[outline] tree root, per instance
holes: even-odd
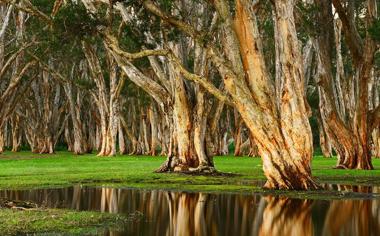
[[[336,166],[332,169],[349,169],[344,165],[340,164]]]
[[[153,172],[156,173],[163,173],[168,172],[170,171],[169,162],[170,161],[165,161],[158,169]]]
[[[209,166],[199,166],[196,168],[189,168],[188,172],[199,173],[217,173],[217,169],[216,171],[215,167]]]

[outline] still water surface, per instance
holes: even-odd
[[[106,229],[101,231],[101,235],[176,235],[180,236],[195,235],[226,235],[230,236],[247,235],[292,235],[296,236],[319,235],[364,235],[380,235],[380,198],[371,199],[319,200],[305,200],[268,196],[241,194],[218,194],[175,192],[159,190],[150,190],[124,189],[100,187],[83,187],[79,185],[67,188],[13,191],[9,190],[0,191],[0,197],[15,200],[32,201],[50,208],[65,208],[86,211],[96,211],[126,214],[130,216],[131,221],[114,229]],[[372,187],[330,186],[342,190],[355,192],[380,193],[380,188]]]

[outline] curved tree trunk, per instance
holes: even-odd
[[[374,62],[375,44],[372,38],[367,34],[363,42],[356,28],[353,15],[353,11],[346,11],[340,2],[336,0],[331,0],[340,18],[335,25],[335,44],[337,55],[337,73],[334,81],[333,74],[331,54],[334,43],[332,42],[333,34],[330,30],[334,29],[331,2],[327,1],[318,3],[320,8],[319,22],[329,22],[322,25],[323,29],[317,38],[315,47],[318,55],[318,62],[319,84],[323,90],[323,99],[325,100],[321,111],[322,120],[326,125],[326,132],[339,158],[337,168],[360,169],[373,169],[371,161],[371,154],[370,135],[372,132],[372,125],[369,125],[369,93],[368,89],[372,70]],[[352,65],[354,72],[353,76],[348,76],[343,80],[345,76],[341,48],[341,29],[343,30],[347,45],[351,53],[353,61]],[[370,26],[376,16],[376,2],[372,0],[367,0],[367,24]],[[353,9],[353,2],[350,2],[347,7]],[[343,86],[342,81],[348,81]]]
[[[252,12],[244,6],[247,2],[243,0],[238,0],[235,22],[236,32],[239,41],[244,69],[248,75],[250,87],[237,84],[237,81],[229,78],[225,79],[226,87],[234,98],[236,106],[256,141],[263,163],[264,172],[267,179],[266,188],[277,189],[314,189],[319,187],[312,179],[310,164],[313,151],[311,130],[308,120],[304,96],[304,77],[302,65],[302,60],[295,27],[293,12],[295,2],[280,0],[275,1],[275,37],[277,51],[282,52],[277,57],[279,65],[276,72],[276,79],[280,81],[280,97],[276,98],[274,88],[266,71],[264,59],[262,52],[255,16],[251,17]],[[234,43],[231,39],[227,48],[234,48]],[[224,12],[220,8],[218,12]],[[279,110],[276,110],[277,105]]]

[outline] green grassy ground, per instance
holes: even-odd
[[[11,189],[51,187],[67,186],[78,183],[93,185],[124,186],[144,188],[153,188],[204,191],[261,191],[259,187],[265,180],[262,169],[261,160],[257,158],[241,157],[214,157],[216,167],[219,171],[239,174],[238,176],[230,177],[192,176],[180,174],[158,174],[153,172],[166,159],[162,157],[130,156],[98,157],[94,154],[76,156],[66,152],[59,152],[53,155],[40,155],[27,152],[13,153],[7,152],[0,155],[0,189]],[[312,162],[313,176],[321,183],[361,184],[380,185],[380,159],[373,159],[375,170],[370,171],[354,170],[340,170],[334,169],[336,158],[329,159],[321,157],[315,157]]]
[[[46,232],[61,233],[72,235],[86,235],[90,234],[93,235],[101,232],[106,227],[114,227],[129,220],[125,216],[107,213],[91,212],[81,212],[69,210],[55,209],[39,209],[27,211],[23,211],[7,209],[2,209],[0,212],[0,235],[16,235],[32,233],[42,233]]]
[[[165,189],[195,191],[220,192],[247,192],[284,194],[291,197],[304,198],[321,198],[325,199],[334,198],[356,197],[360,198],[364,196],[330,191],[306,192],[270,192],[262,190],[260,186],[265,182],[260,158],[238,157],[215,157],[214,161],[217,169],[222,172],[239,174],[233,177],[219,176],[192,176],[181,174],[157,174],[152,172],[166,159],[162,157],[131,156],[97,157],[93,154],[77,156],[67,152],[58,152],[53,155],[40,155],[27,152],[13,153],[7,152],[0,155],[0,189],[15,189],[61,187],[80,183],[86,185],[98,185],[132,187],[152,189]],[[120,215],[95,212],[79,212],[70,210],[46,209],[38,209],[30,211],[23,211],[4,209],[0,209],[0,235],[13,235],[29,233],[58,232],[81,235],[85,233],[91,233],[96,234],[107,225],[120,224],[129,217]],[[373,160],[375,170],[370,171],[350,170],[341,170],[333,169],[336,162],[335,158],[330,159],[315,157],[312,164],[313,174],[319,183],[329,183],[371,185],[380,185],[380,159]]]

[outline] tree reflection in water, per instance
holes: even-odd
[[[139,215],[143,217],[132,217],[131,221],[116,229],[109,229],[105,230],[105,235],[178,235],[182,236],[193,235],[298,235],[306,236],[311,235],[380,235],[380,199],[364,200],[342,200],[320,201],[293,199],[278,197],[254,195],[190,193],[155,190],[149,191],[129,189],[103,188],[95,188],[75,186],[70,188],[17,191],[0,191],[0,197],[15,200],[29,200],[53,208],[65,208],[127,214],[133,216]],[[380,189],[375,187],[326,186],[328,188],[352,192],[379,193]]]

